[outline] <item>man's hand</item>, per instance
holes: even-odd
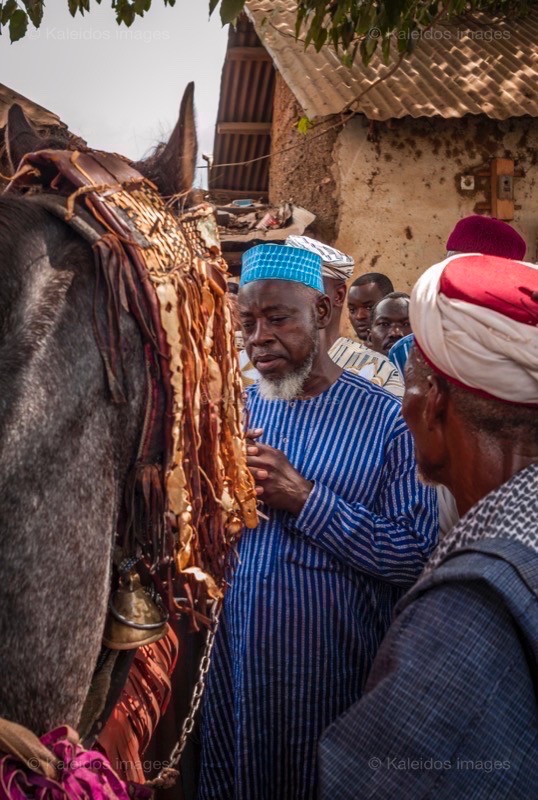
[[[282,452],[267,445],[255,441],[263,433],[262,429],[247,430],[247,464],[256,482],[256,493],[264,503],[272,508],[287,511],[298,517],[313,487],[313,483],[305,480],[291,464]]]

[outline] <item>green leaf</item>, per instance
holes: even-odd
[[[151,4],[151,0],[134,0],[133,6],[136,14],[143,17],[145,13],[150,10]]]
[[[211,16],[213,12],[217,6],[219,2],[219,0],[209,0],[209,15]]]
[[[333,28],[330,32],[330,36],[331,38],[332,44],[336,52],[338,53],[340,42],[339,33],[337,28]]]
[[[295,35],[297,39],[300,34],[302,26],[306,16],[304,9],[299,8],[297,14],[295,25]]]
[[[344,49],[348,49],[353,39],[355,34],[355,30],[353,24],[350,20],[346,20],[346,22],[342,25],[341,30],[341,39]]]
[[[382,52],[383,60],[386,65],[389,63],[390,59],[391,43],[391,39],[389,35],[383,38],[381,46],[382,46]]]
[[[16,0],[8,0],[3,6],[0,21],[1,25],[6,25],[11,17],[13,13],[17,8],[17,4]]]
[[[18,41],[25,36],[28,24],[28,17],[25,11],[18,9],[13,12],[9,21],[9,27],[10,39],[12,43]]]
[[[68,9],[71,16],[75,17],[76,14],[78,10],[79,5],[78,0],[68,0]]]
[[[357,34],[362,35],[366,34],[372,26],[369,11],[366,7],[365,9],[362,9],[359,15],[358,22],[355,27]]]
[[[222,0],[220,8],[220,14],[223,25],[233,22],[243,9],[246,0]]]
[[[43,2],[40,0],[24,0],[24,4],[26,8],[29,17],[31,21],[36,28],[40,26],[43,16]]]
[[[297,123],[297,129],[300,134],[306,135],[309,130],[313,127],[314,124],[308,117],[304,116],[299,119]]]
[[[132,25],[136,18],[136,14],[133,6],[125,6],[121,8],[118,8],[116,16],[118,24],[123,23],[128,27]]]
[[[367,37],[361,41],[360,46],[360,53],[362,62],[366,67],[369,64],[378,44],[378,38]]]
[[[314,41],[314,45],[317,52],[319,52],[325,43],[327,37],[327,33],[328,33],[326,28],[322,28],[318,33]]]
[[[353,65],[353,55],[347,51],[345,52],[344,52],[340,58],[340,60],[343,66],[347,68],[351,68]]]

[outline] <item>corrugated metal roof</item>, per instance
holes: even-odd
[[[33,102],[15,91],[4,85],[0,84],[0,129],[5,127],[7,120],[7,114],[10,106],[16,103],[20,105],[32,123],[38,128],[47,127],[59,127],[67,130],[67,126],[62,122],[58,116]]]
[[[462,26],[440,26],[427,31],[417,43],[415,52],[388,78],[370,89],[353,104],[353,110],[363,113],[371,120],[384,120],[408,116],[456,118],[468,114],[483,114],[499,120],[525,115],[538,116],[538,8],[516,21],[491,21],[483,17],[480,22],[467,22]],[[358,60],[352,68],[343,67],[333,48],[325,45],[319,53],[294,39],[296,8],[295,0],[248,0],[247,11],[261,40],[271,55],[277,68],[310,119],[339,113],[389,70],[376,55],[367,69]]]
[[[269,161],[266,156],[270,153],[272,109],[274,89],[274,66],[271,58],[263,47],[251,24],[245,15],[241,15],[235,28],[230,26],[228,45],[221,80],[221,87],[213,154],[213,165],[209,177],[209,189],[227,191],[236,195],[252,193],[254,197],[267,192],[269,180]],[[220,166],[220,165],[255,160],[244,166]]]

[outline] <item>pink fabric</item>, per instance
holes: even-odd
[[[61,727],[41,737],[41,741],[56,757],[60,763],[58,770],[58,780],[49,779],[33,771],[10,755],[0,757],[0,800],[90,800],[145,800],[152,797],[152,789],[132,784],[128,785],[119,779],[112,769],[107,758],[97,751],[86,751],[69,737],[72,732],[68,727]]]

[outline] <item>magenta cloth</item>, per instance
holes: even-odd
[[[465,253],[476,253],[495,256],[517,260],[523,260],[526,250],[526,243],[513,227],[503,221],[480,215],[472,215],[459,220],[449,237],[446,246],[447,251],[455,251]]]
[[[86,800],[147,800],[153,796],[150,788],[132,784],[128,785],[118,778],[106,757],[96,751],[86,751],[80,744],[76,744],[68,739],[70,731],[67,727],[60,727],[41,737],[41,741],[56,757],[60,764],[58,768],[58,780],[50,779],[32,770],[10,755],[5,755],[0,758],[0,800]]]

